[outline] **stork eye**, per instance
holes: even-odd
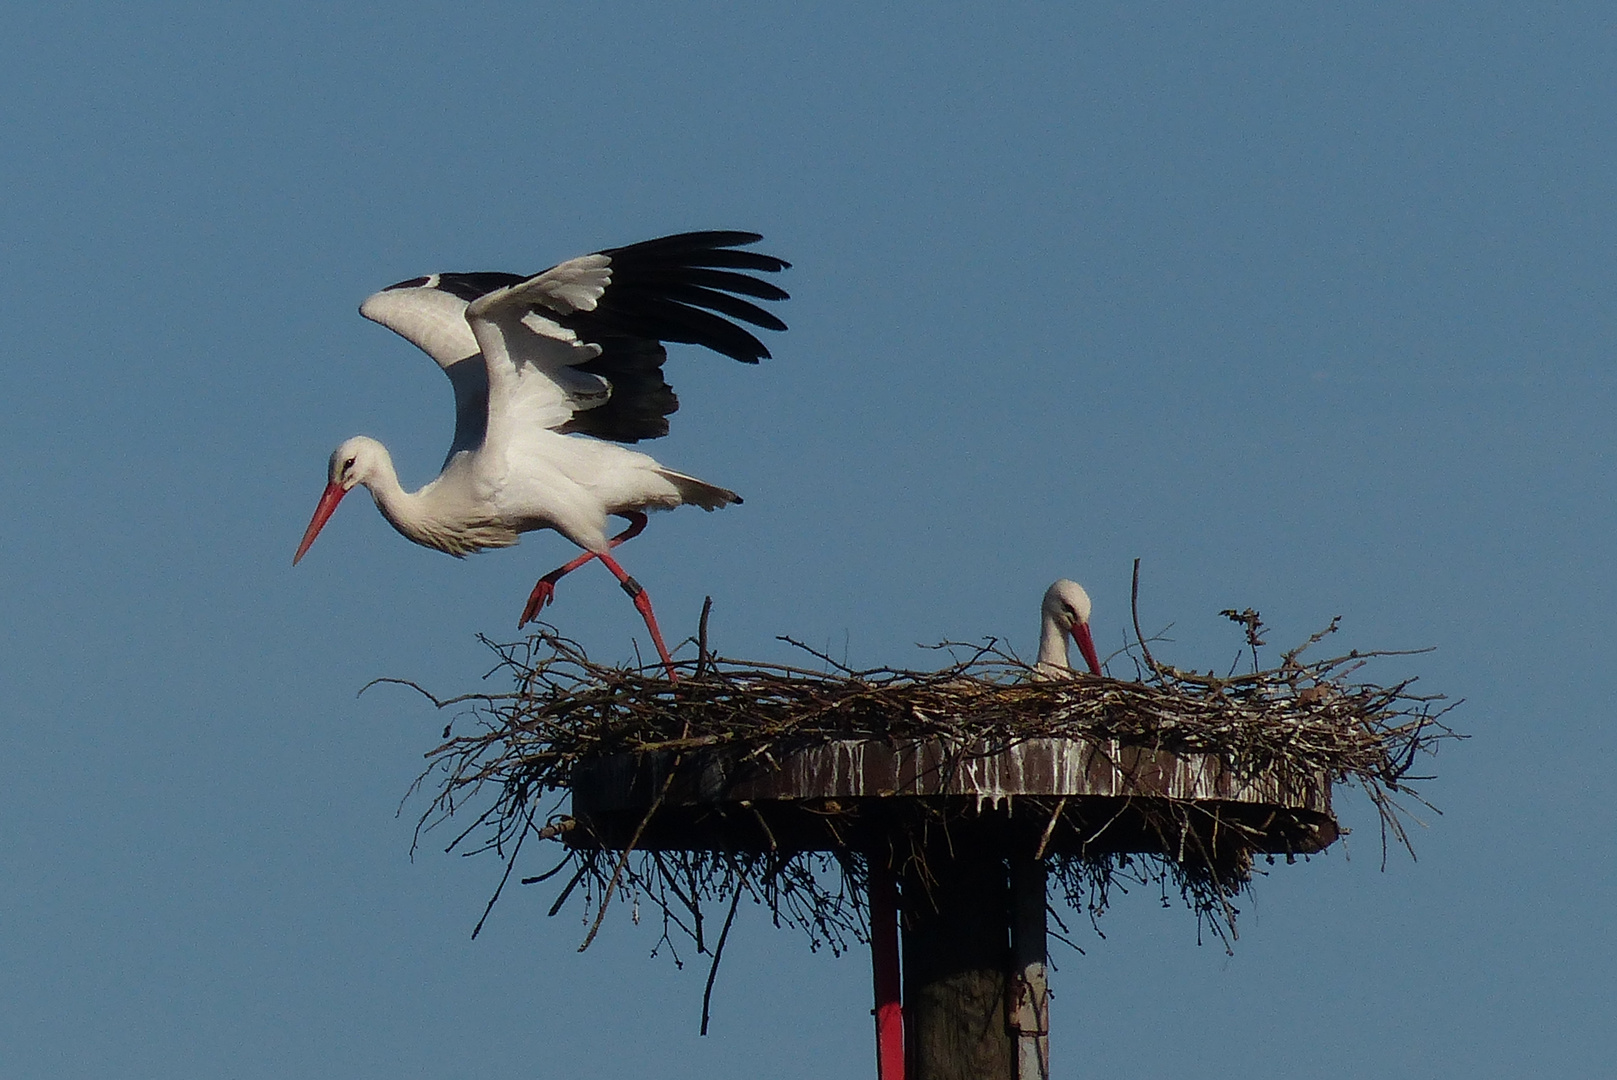
[[[356,462],[357,458],[349,458],[344,462],[343,469],[345,473],[352,470]]]

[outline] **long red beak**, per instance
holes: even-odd
[[[1088,623],[1075,623],[1072,629],[1073,636],[1092,674],[1099,676],[1102,672]]]
[[[293,565],[297,564],[306,553],[347,492],[339,482],[334,481],[327,484],[311,520],[293,559]]]

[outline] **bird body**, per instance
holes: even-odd
[[[1046,679],[1071,675],[1067,642],[1069,635],[1079,647],[1091,674],[1102,674],[1089,626],[1092,604],[1086,591],[1075,582],[1061,578],[1046,590],[1041,606],[1041,626],[1039,652],[1035,668],[1035,674]]]
[[[523,532],[552,528],[585,550],[585,555],[539,581],[521,618],[524,624],[546,604],[559,577],[591,558],[600,558],[636,600],[672,677],[673,669],[643,590],[611,559],[610,549],[643,529],[646,512],[692,504],[711,511],[741,500],[737,493],[667,468],[648,455],[622,444],[665,435],[678,400],[662,376],[666,340],[697,344],[750,364],[770,355],[765,346],[730,318],[784,331],[781,320],[734,293],[772,301],[788,298],[783,289],[738,270],[775,272],[790,265],[781,259],[737,248],[761,239],[752,233],[708,232],[675,235],[577,258],[533,276],[494,273],[434,274],[401,282],[371,296],[360,313],[394,330],[428,353],[449,376],[456,399],[456,430],[440,476],[414,493],[403,490],[386,447],[364,435],[347,440],[331,455],[326,488],[293,561],[300,561],[344,495],[358,485],[366,485],[384,518],[405,538],[458,557],[489,548],[515,545]],[[628,519],[629,530],[609,538],[610,516]]]

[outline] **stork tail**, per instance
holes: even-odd
[[[710,484],[690,476],[664,469],[659,470],[659,474],[673,484],[678,490],[683,504],[697,505],[705,510],[712,511],[731,504],[739,504],[744,501],[738,494],[730,490]]]

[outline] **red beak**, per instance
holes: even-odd
[[[1072,629],[1073,637],[1083,655],[1086,662],[1092,674],[1099,676],[1102,672],[1088,623],[1075,623]]]
[[[333,481],[328,484],[322,495],[312,518],[293,559],[293,566],[298,563],[313,543],[319,533],[331,516],[347,491],[339,482]]]

